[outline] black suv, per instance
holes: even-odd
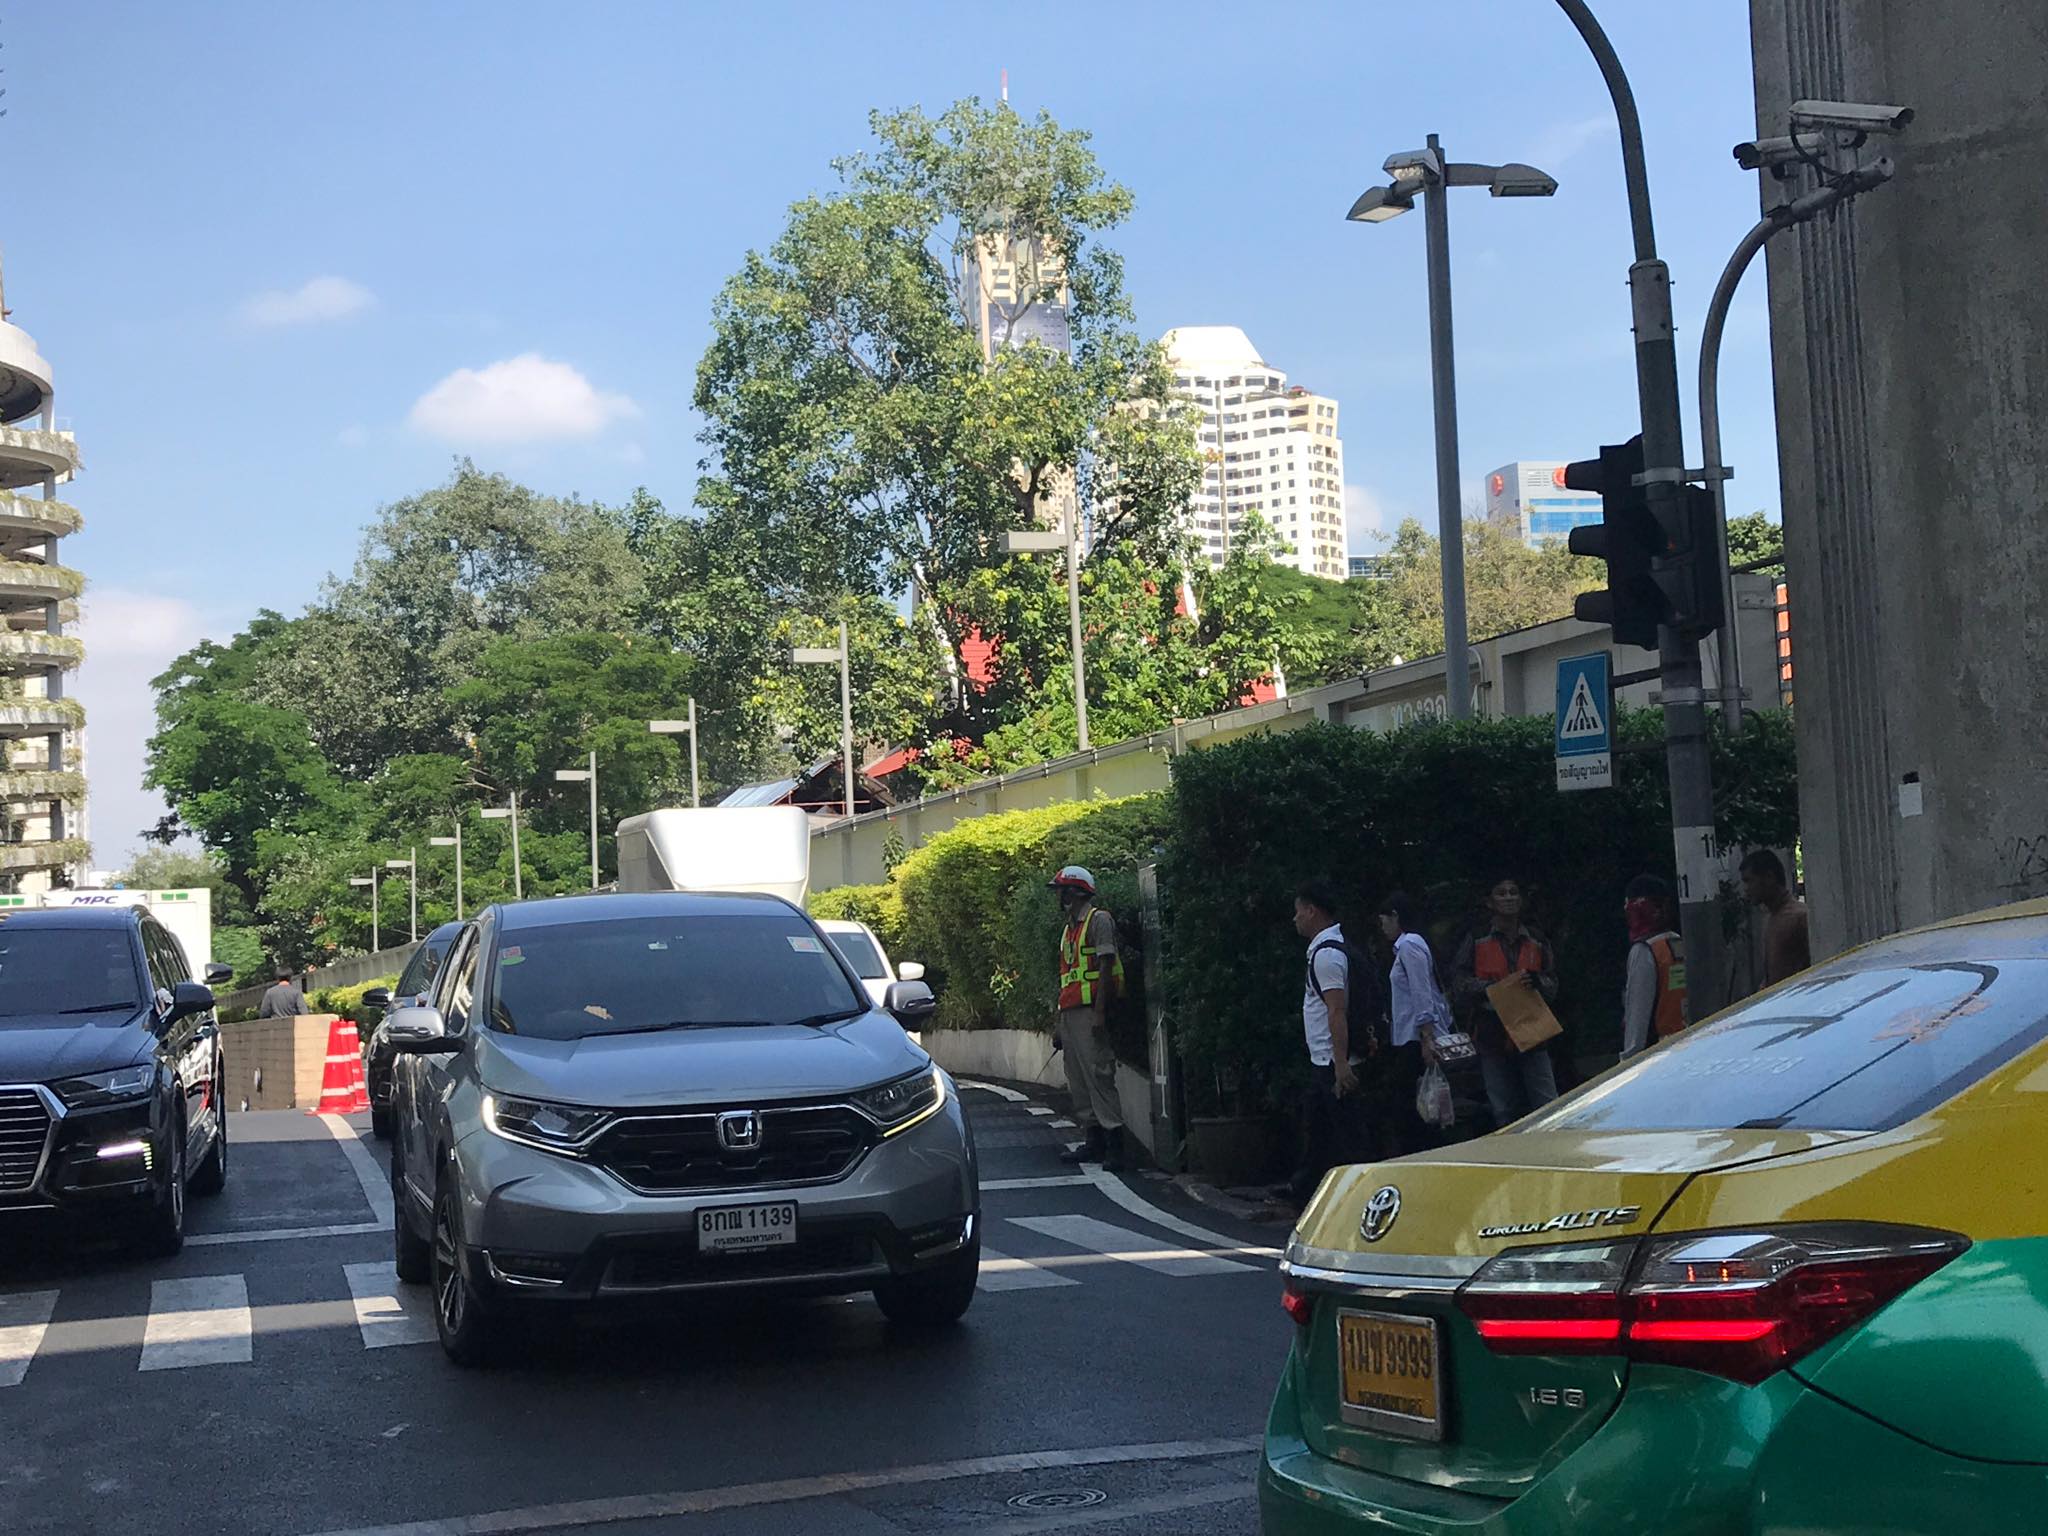
[[[373,1135],[379,1139],[389,1139],[392,1130],[393,1050],[382,1028],[382,1018],[404,1007],[413,1006],[430,996],[441,962],[465,926],[461,921],[450,921],[433,930],[419,945],[392,988],[370,988],[362,997],[366,1009],[382,1010],[376,1027],[362,1031],[362,1045]]]
[[[178,941],[144,909],[19,909],[0,916],[0,1232],[14,1212],[50,1208],[124,1220],[138,1245],[157,1254],[173,1254],[183,1246],[186,1190],[212,1195],[224,1186],[228,1155],[224,1059],[210,986],[193,981]],[[208,982],[226,979],[226,967],[208,966]]]

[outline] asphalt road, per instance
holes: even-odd
[[[152,1536],[187,1530],[267,1536],[480,1536],[503,1531],[879,1536],[932,1532],[1253,1533],[1253,1448],[1288,1334],[1273,1270],[1274,1229],[1238,1226],[1151,1178],[1078,1180],[1058,1163],[1057,1109],[965,1091],[982,1154],[985,1246],[982,1289],[962,1326],[933,1336],[892,1331],[869,1299],[689,1307],[670,1317],[582,1325],[539,1334],[521,1362],[482,1373],[453,1368],[435,1344],[424,1288],[399,1286],[391,1275],[384,1151],[359,1117],[345,1124],[298,1113],[236,1114],[228,1192],[192,1205],[188,1248],[173,1261],[142,1261],[17,1223],[0,1231],[0,1531]]]

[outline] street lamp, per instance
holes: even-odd
[[[1005,532],[1001,535],[1000,547],[1006,555],[1057,551],[1064,548],[1067,555],[1067,576],[1073,687],[1077,720],[1077,748],[1085,751],[1090,747],[1079,587],[1080,552],[1079,547],[1077,510],[1070,502],[1062,507],[1061,528],[1058,532],[1039,530]]]
[[[373,868],[373,873],[368,877],[351,877],[348,883],[354,887],[370,887],[372,899],[372,954],[381,951],[380,919],[379,912],[379,880]]]
[[[455,851],[456,897],[456,920],[461,921],[464,917],[464,880],[461,826],[460,816],[455,819],[455,835],[451,837],[430,837],[430,847],[452,847]]]
[[[1531,166],[1515,162],[1496,166],[1445,162],[1437,134],[1429,134],[1425,150],[1389,156],[1383,167],[1392,180],[1358,196],[1346,218],[1363,223],[1382,223],[1412,209],[1419,192],[1425,213],[1445,643],[1447,713],[1454,719],[1467,719],[1472,713],[1454,363],[1446,198],[1448,187],[1485,186],[1495,197],[1548,197],[1557,191],[1556,179]]]
[[[585,769],[557,769],[554,776],[558,782],[588,782],[591,862],[591,887],[595,892],[599,887],[599,843],[597,755],[594,750],[589,753],[589,767]]]
[[[792,661],[798,664],[836,664],[840,667],[842,703],[842,750],[846,816],[850,819],[855,815],[856,801],[851,705],[850,700],[850,655],[847,626],[843,619],[838,626],[839,642],[836,648],[799,647],[792,651]]]
[[[480,813],[483,819],[491,820],[506,819],[510,821],[514,867],[515,900],[523,900],[523,873],[520,856],[517,791],[509,791],[509,802],[507,807],[484,808]]]
[[[691,799],[693,808],[699,806],[698,763],[698,727],[695,701],[693,696],[688,699],[688,714],[685,720],[653,720],[648,723],[649,732],[656,734],[687,734],[689,739]]]
[[[414,942],[418,940],[417,869],[416,847],[410,850],[412,856],[405,860],[387,860],[385,866],[387,870],[404,870],[408,872],[410,900],[410,940]]]

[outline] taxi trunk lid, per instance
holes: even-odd
[[[1646,1232],[1692,1177],[1806,1151],[1841,1137],[1781,1130],[1671,1133],[1510,1132],[1398,1162],[1340,1169],[1327,1180],[1288,1244],[1289,1285],[1311,1299],[1294,1366],[1305,1440],[1316,1453],[1371,1471],[1474,1494],[1510,1498],[1588,1438],[1615,1408],[1627,1381],[1627,1363],[1618,1356],[1503,1356],[1490,1351],[1455,1304],[1457,1289],[1504,1249],[1631,1237]]]

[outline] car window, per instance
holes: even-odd
[[[81,1023],[92,1013],[132,1014],[144,1006],[129,930],[117,928],[71,929],[40,927],[9,927],[0,922],[0,1027],[13,1020],[63,1015],[76,1016]]]
[[[421,945],[408,962],[393,990],[394,997],[413,997],[430,993],[442,958],[447,952],[448,945],[436,946],[429,942]]]
[[[869,1007],[834,953],[801,914],[777,907],[737,911],[576,922],[501,933],[494,938],[491,1027],[540,1038],[563,1039],[682,1026],[791,1024],[852,1015]]]
[[[1516,1130],[1777,1128],[1868,1131],[1891,1128],[1945,1101],[2048,1036],[2048,945],[2038,924],[2003,923],[1947,931],[1936,945],[1920,934],[1900,945],[1880,945],[1813,972],[1712,1022],[1687,1031],[1611,1078],[1522,1121]]]
[[[470,930],[463,935],[451,955],[450,964],[442,976],[438,996],[438,1006],[449,1033],[457,1033],[467,1028],[474,997],[478,958],[480,952],[476,930]]]
[[[168,992],[173,991],[179,978],[166,947],[162,930],[145,919],[140,926],[146,961],[150,973],[153,988]]]
[[[874,942],[864,932],[827,930],[827,936],[862,979],[889,979],[881,956]]]
[[[164,962],[173,980],[173,985],[195,979],[177,937],[167,928],[157,924],[157,934],[164,956]]]

